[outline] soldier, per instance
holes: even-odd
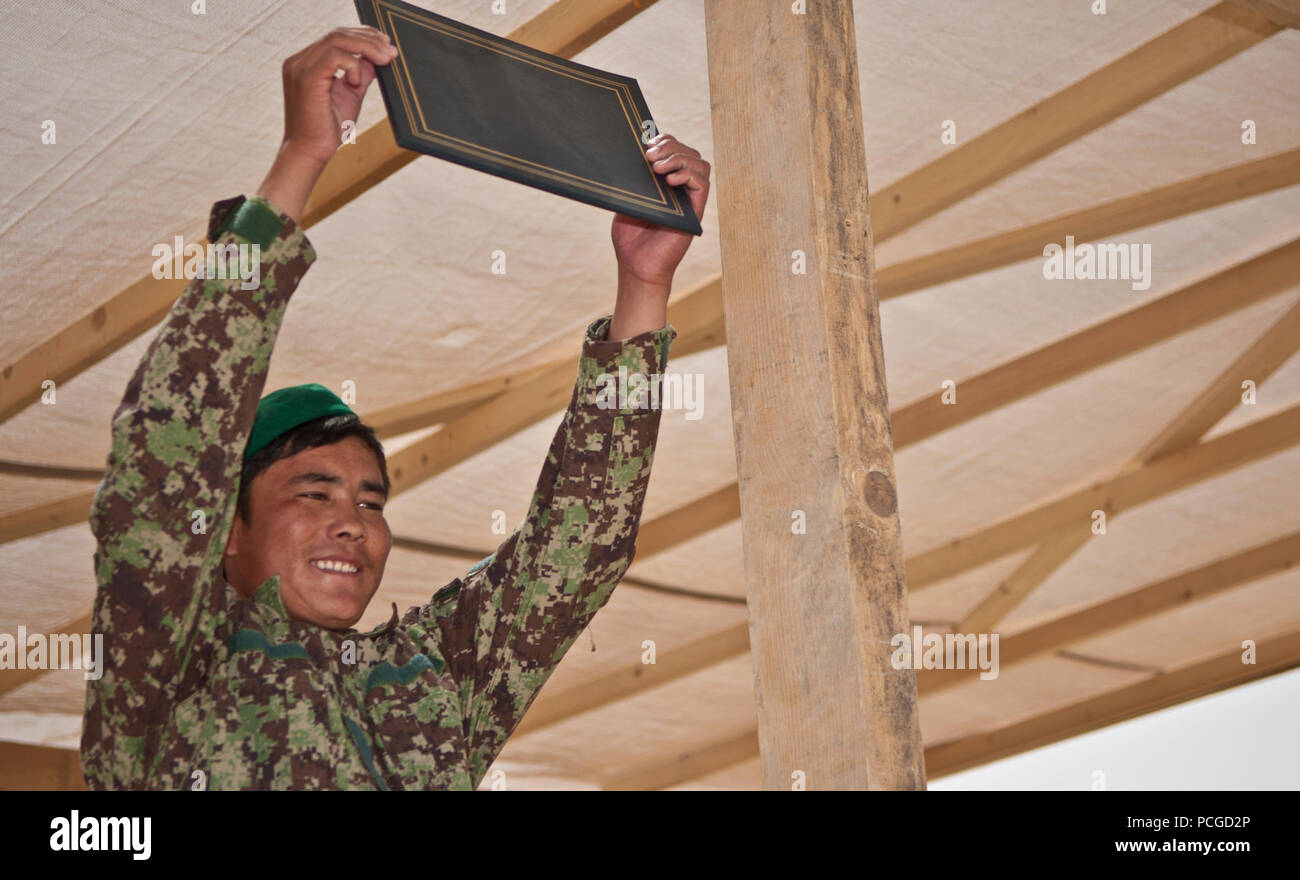
[[[648,375],[662,372],[675,331],[665,318],[672,275],[690,243],[691,235],[616,214],[611,230],[620,278],[614,311],[587,327],[574,392],[550,448],[524,522],[495,552],[420,605],[367,634],[352,630],[379,586],[392,539],[382,511],[390,489],[382,445],[345,403],[319,384],[283,389],[261,399],[267,366],[288,300],[316,255],[297,222],[316,179],[339,145],[342,120],[354,120],[376,69],[397,55],[387,36],[371,28],[340,28],[288,59],[283,66],[286,134],[258,195],[217,202],[210,215],[210,242],[260,247],[260,286],[246,291],[240,279],[194,279],[174,306],[135,372],[113,419],[108,471],[91,510],[98,587],[93,624],[107,645],[103,676],[88,684],[81,766],[91,788],[475,788],[555,667],[630,566],[659,426],[659,410],[598,404],[598,376],[625,368]],[[688,188],[698,217],[707,201],[710,168],[697,151],[661,134],[648,152],[655,171]]]

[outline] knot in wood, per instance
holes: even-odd
[[[892,516],[897,510],[897,500],[896,491],[889,477],[883,472],[873,469],[868,472],[864,488],[865,497],[868,505],[875,514],[882,517]]]

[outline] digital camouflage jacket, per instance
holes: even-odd
[[[523,524],[494,553],[405,614],[370,632],[335,632],[288,618],[281,600],[278,575],[270,577],[247,602],[224,579],[221,559],[236,507],[242,458],[285,307],[316,254],[296,222],[276,210],[280,224],[261,251],[260,287],[244,291],[241,280],[192,280],[152,342],[114,415],[108,469],[91,509],[97,582],[92,631],[104,634],[104,675],[88,683],[81,755],[86,782],[93,789],[475,789],[556,665],[611,594],[631,562],[660,422],[658,408],[607,408],[598,403],[601,373],[662,373],[675,331],[670,325],[621,342],[605,341],[609,316],[587,328],[574,393],[555,434]],[[223,224],[245,199],[239,196],[213,206],[208,238],[216,245],[249,243]]]

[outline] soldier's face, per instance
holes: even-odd
[[[341,442],[304,451],[274,463],[255,477],[249,491],[249,522],[236,516],[226,550],[226,576],[246,599],[271,575],[280,574],[282,600],[290,617],[331,629],[347,629],[359,620],[379,586],[393,538],[383,514],[382,474],[374,454],[360,438],[350,437]]]

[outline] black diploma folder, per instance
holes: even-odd
[[[376,71],[396,141],[400,146],[647,221],[699,235],[703,233],[685,188],[667,185],[650,167],[644,142],[657,132],[636,80],[571,62],[396,0],[355,0],[361,21],[388,34],[399,50],[396,59]]]

